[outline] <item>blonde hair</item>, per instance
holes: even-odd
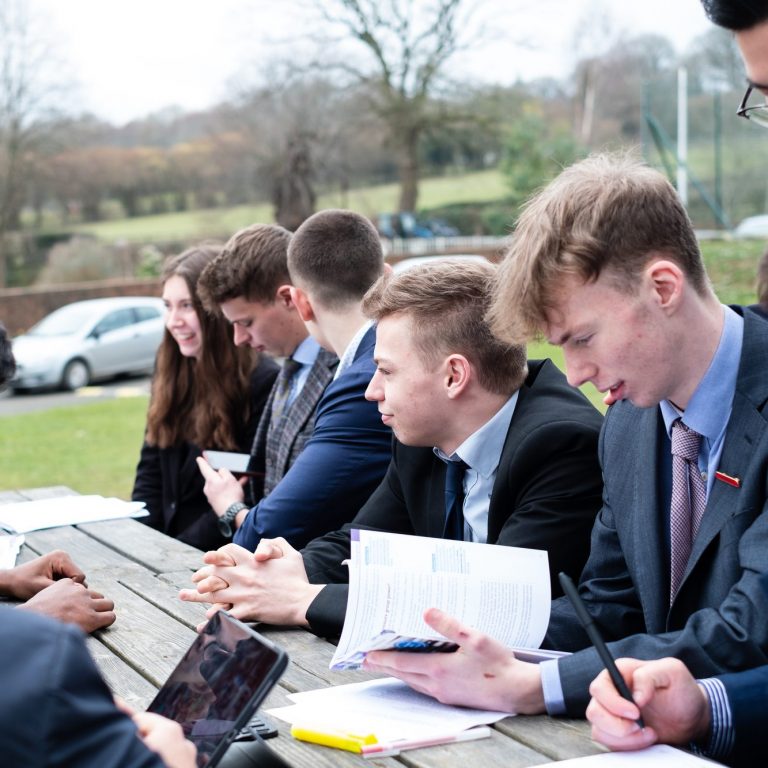
[[[480,384],[488,391],[499,394],[511,394],[521,386],[527,375],[526,349],[523,345],[505,343],[492,333],[485,316],[497,268],[489,263],[436,260],[435,264],[426,264],[414,267],[394,276],[385,275],[376,282],[364,297],[362,307],[366,315],[377,321],[392,315],[409,317],[413,343],[426,366],[435,366],[444,355],[455,353],[463,354],[476,370]]]
[[[593,282],[605,273],[614,288],[628,294],[636,292],[640,274],[653,254],[661,254],[681,267],[696,292],[703,296],[711,290],[693,228],[685,210],[673,187],[664,176],[627,153],[594,155],[566,169],[525,206],[499,271],[489,318],[494,332],[510,342],[520,342],[537,335],[544,326],[549,312],[555,308],[557,291],[564,276],[573,275],[586,282]]]

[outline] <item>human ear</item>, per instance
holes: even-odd
[[[463,355],[455,354],[447,357],[444,363],[446,370],[445,382],[446,392],[449,398],[453,399],[459,396],[466,388],[471,378],[471,367],[469,362]]]
[[[681,268],[673,261],[666,259],[660,259],[650,263],[646,269],[646,276],[656,301],[663,310],[674,311],[678,306],[682,297],[686,278]]]
[[[315,314],[308,296],[303,289],[294,286],[290,286],[290,297],[302,321],[306,323],[315,320]]]

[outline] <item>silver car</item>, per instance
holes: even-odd
[[[71,391],[98,379],[152,370],[156,352],[164,331],[165,310],[161,299],[152,297],[116,297],[81,301],[64,306],[48,315],[24,334],[13,339],[13,351],[17,364],[16,375],[9,385],[15,390],[22,390],[58,387]]]

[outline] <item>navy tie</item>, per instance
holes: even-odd
[[[461,460],[449,460],[447,463],[445,485],[445,503],[446,513],[443,537],[447,539],[464,541],[464,519],[463,510],[464,494],[463,481],[467,464]]]

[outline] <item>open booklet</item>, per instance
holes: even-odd
[[[551,595],[547,552],[539,550],[456,541],[355,529],[352,533],[348,601],[343,631],[331,664],[331,669],[357,669],[370,650],[453,651],[457,647],[438,635],[423,621],[424,609],[437,607],[515,650],[517,655],[526,660],[534,661],[561,656],[559,652],[537,650],[545,634],[549,620]]]

